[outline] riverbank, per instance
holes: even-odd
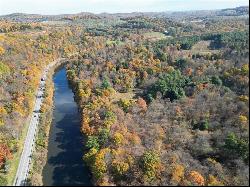
[[[79,117],[77,105],[74,100],[74,95],[68,84],[68,81],[66,75],[62,77],[63,66],[69,61],[65,61],[65,62],[58,64],[49,71],[47,76],[45,90],[44,100],[41,109],[41,114],[38,128],[38,132],[35,143],[35,149],[32,157],[32,161],[28,179],[28,185],[36,186],[66,184],[75,184],[79,185],[84,184],[91,185],[88,168],[84,164],[82,158],[82,143],[80,129],[80,117],[78,120],[77,116]],[[67,171],[61,170],[62,166],[64,168],[68,168]],[[61,156],[59,160],[57,160],[57,155]],[[55,174],[60,177],[55,177]],[[62,156],[65,159],[61,159]]]
[[[51,68],[47,75],[47,79],[45,87],[44,101],[41,107],[41,115],[39,121],[38,133],[37,136],[35,144],[35,149],[33,153],[30,172],[29,173],[28,181],[28,185],[35,186],[41,186],[43,185],[42,176],[42,172],[47,160],[48,146],[49,134],[53,118],[53,110],[54,106],[53,102],[54,92],[54,88],[53,77],[56,71],[57,72],[65,63],[65,61],[62,61],[57,64]]]
[[[74,99],[74,95],[70,87],[67,79],[66,74],[65,67],[56,72],[53,78],[54,86],[54,90],[53,105],[54,103],[53,118],[49,134],[48,144],[47,151],[48,149],[46,163],[43,169],[42,175],[42,179],[43,185],[48,186],[87,185],[91,185],[90,180],[89,171],[82,159],[83,149],[83,139],[80,130],[80,116],[77,105]]]

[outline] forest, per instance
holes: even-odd
[[[32,110],[35,94],[43,68],[52,61],[61,57],[67,57],[76,51],[79,55],[66,63],[67,76],[75,96],[81,116],[81,133],[84,138],[82,158],[91,171],[93,184],[102,186],[119,185],[190,185],[197,186],[249,185],[249,41],[249,16],[242,16],[244,9],[237,8],[233,13],[227,10],[194,18],[193,15],[177,15],[175,19],[168,15],[143,14],[139,15],[93,15],[83,14],[44,18],[47,22],[40,21],[36,16],[27,18],[23,15],[14,15],[8,18],[0,17],[0,155],[0,185],[10,184],[18,154],[22,148],[23,132],[27,127],[27,121]]]

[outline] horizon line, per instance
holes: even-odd
[[[14,14],[21,14],[32,15],[49,16],[69,15],[74,15],[84,13],[92,14],[96,15],[105,14],[111,14],[109,15],[116,14],[125,14],[142,13],[169,13],[184,12],[188,12],[205,11],[215,11],[227,9],[232,9],[242,7],[249,7],[249,5],[242,5],[232,8],[233,7],[224,8],[206,9],[202,9],[184,10],[174,10],[156,11],[144,11],[146,12],[140,11],[122,12],[102,12],[96,13],[88,11],[86,12],[82,11],[84,12],[71,13],[53,14],[49,14],[35,13],[17,12],[15,12],[7,14],[0,14],[0,16],[6,16]]]
[[[183,12],[187,12],[204,11],[212,11],[228,9],[232,9],[242,7],[249,7],[249,5],[242,5],[231,8],[233,7],[224,8],[206,9],[202,9],[184,10],[174,10],[156,11],[140,11],[122,12],[102,12],[96,13],[88,11],[84,12],[85,11],[73,13],[51,14],[35,13],[17,12],[10,13],[6,14],[0,14],[0,16],[6,16],[16,14],[36,15],[47,16],[51,16],[68,15],[74,15],[83,13],[87,13],[96,15],[105,14],[111,14],[109,15],[116,14],[125,14],[142,13],[170,13]]]

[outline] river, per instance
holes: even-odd
[[[52,126],[51,127],[49,137],[48,151],[48,155],[47,162],[43,170],[43,184],[46,186],[56,186],[60,185],[64,186],[73,185],[75,186],[80,185],[91,185],[91,182],[88,168],[84,164],[82,159],[83,153],[83,137],[80,131],[80,115],[76,104],[74,100],[74,94],[70,88],[67,80],[65,67],[56,72],[53,79],[55,87],[54,98],[54,106]]]

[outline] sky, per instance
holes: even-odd
[[[137,12],[150,12],[173,11],[196,10],[223,9],[221,8],[231,8],[244,5],[249,5],[248,0],[0,0],[0,15],[15,13],[49,14],[64,14],[84,12],[102,13],[103,12],[113,13],[117,13],[124,12],[122,13]]]

